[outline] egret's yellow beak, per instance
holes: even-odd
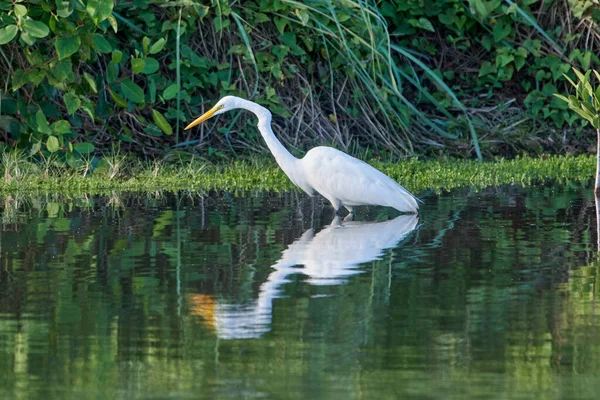
[[[223,105],[217,105],[219,106],[215,106],[185,127],[185,130],[187,130],[198,125],[203,122],[211,118],[216,112],[222,108],[223,108]]]

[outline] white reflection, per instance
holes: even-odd
[[[272,266],[274,270],[269,276],[266,282],[261,285],[257,301],[248,305],[231,304],[217,301],[210,296],[199,294],[191,296],[193,313],[203,317],[206,324],[216,329],[219,338],[229,339],[255,338],[270,330],[273,300],[281,296],[281,288],[290,275],[299,273],[308,276],[307,282],[313,285],[336,285],[343,284],[349,276],[364,272],[359,265],[380,258],[384,250],[394,247],[412,231],[417,227],[418,219],[416,215],[402,215],[392,220],[376,223],[370,223],[347,221],[342,222],[337,216],[331,224],[315,235],[313,229],[309,229],[283,252],[280,260]]]

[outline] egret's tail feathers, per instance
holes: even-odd
[[[404,190],[403,192],[399,193],[395,199],[389,205],[397,210],[402,212],[413,213],[417,213],[419,207],[418,203],[419,199],[414,196],[408,191]]]

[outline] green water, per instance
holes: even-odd
[[[0,399],[238,399],[242,398],[299,399],[493,399],[595,399],[600,391],[600,309],[597,278],[600,266],[595,255],[595,211],[590,188],[574,185],[525,188],[507,186],[474,193],[464,189],[441,195],[421,193],[424,203],[418,218],[399,215],[385,208],[362,208],[353,222],[334,219],[330,206],[295,194],[233,194],[227,193],[93,197],[75,200],[11,195],[0,199]]]

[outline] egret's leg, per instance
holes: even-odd
[[[347,214],[345,218],[343,220],[344,223],[347,222],[353,221],[354,214],[352,212],[348,214]]]
[[[294,192],[294,198],[297,206],[296,211],[297,215],[301,218],[299,219],[303,221],[304,215],[302,211],[302,205],[301,201],[297,192]]]
[[[344,207],[348,210],[350,214],[354,214],[354,208],[355,207],[351,206],[344,205]]]

